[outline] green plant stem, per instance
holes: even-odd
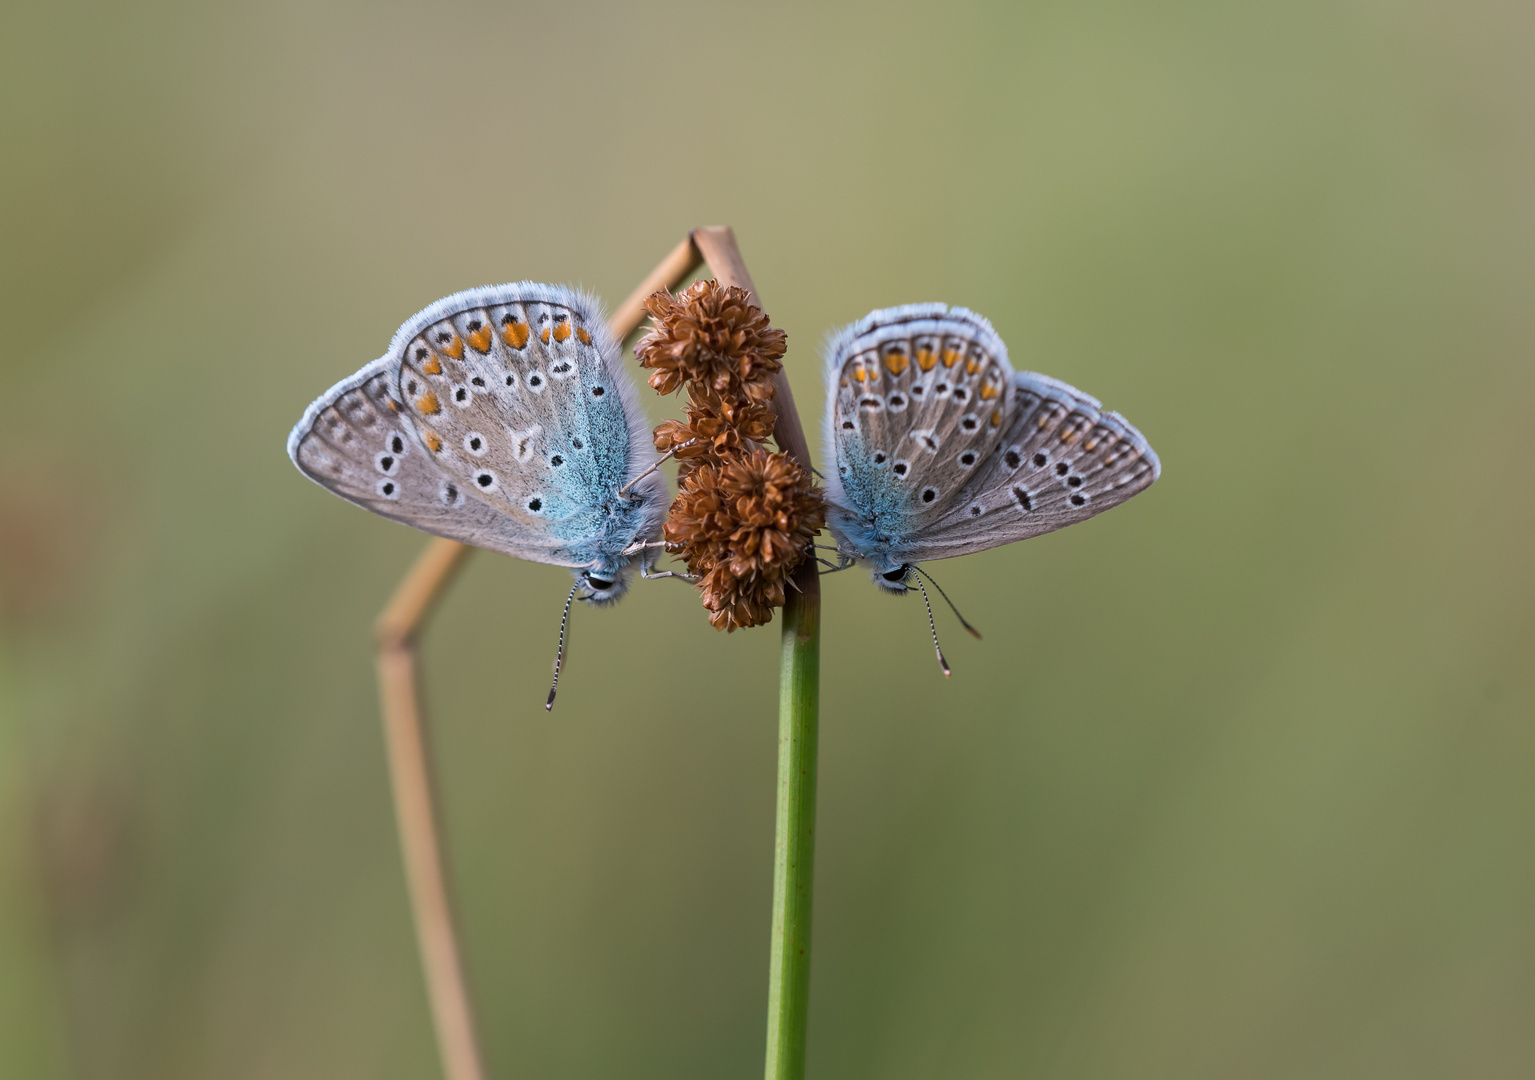
[[[783,615],[773,912],[770,969],[766,1080],[799,1080],[804,1076],[811,942],[817,772],[820,590],[810,589],[800,592],[791,591]],[[817,573],[811,561],[808,575]],[[808,576],[803,567],[799,577]]]
[[[810,556],[797,570],[783,612],[779,745],[772,938],[770,962],[768,1032],[765,1075],[768,1080],[801,1080],[804,1074],[810,961],[817,767],[820,588],[816,561]],[[689,238],[720,284],[744,288],[758,308],[762,305],[731,230],[727,226],[694,229]],[[811,468],[812,456],[785,371],[774,376],[775,442],[804,468]],[[681,266],[681,249],[675,254]]]

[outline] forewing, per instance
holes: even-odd
[[[435,466],[391,391],[390,358],[386,356],[340,383],[311,405],[288,439],[289,455],[305,475],[334,493],[377,514],[433,534],[533,561],[563,562],[546,537],[499,512],[457,479]]]
[[[898,538],[927,530],[961,497],[968,484],[1000,444],[1012,392],[1006,350],[986,319],[964,309],[925,303],[877,311],[835,339],[829,357],[828,420],[837,473],[829,488],[830,500],[877,534]]]
[[[574,545],[602,532],[617,491],[632,471],[632,425],[626,415],[619,381],[603,356],[601,315],[578,294],[547,286],[472,291],[411,321],[396,339],[395,389],[420,432],[421,444],[437,466],[522,526]]]
[[[1097,400],[1058,380],[1028,371],[1013,376],[1011,407],[994,452],[978,466],[975,477],[927,528],[912,534],[892,554],[907,561],[950,557],[983,550],[1066,527],[1117,506],[1155,482],[1161,470],[1158,458],[1141,433],[1116,412],[1104,412]]]

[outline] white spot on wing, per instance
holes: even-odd
[[[511,440],[511,447],[514,458],[520,463],[525,463],[532,458],[536,450],[538,438],[542,431],[541,425],[535,424],[523,431],[508,428],[507,433]]]

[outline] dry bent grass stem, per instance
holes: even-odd
[[[786,334],[772,326],[745,289],[705,279],[675,297],[667,290],[657,291],[645,302],[654,326],[634,349],[640,364],[651,371],[650,385],[663,395],[687,388],[686,422],[668,421],[654,429],[656,449],[678,456],[680,488],[663,531],[667,550],[682,557],[697,581],[713,627],[727,631],[770,623],[773,609],[785,605],[785,583],[811,550],[814,535],[824,526],[824,502],[808,471],[783,452],[771,453],[761,447],[774,433],[775,416],[770,407],[786,346]]]

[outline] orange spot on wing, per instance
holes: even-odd
[[[585,327],[579,326],[576,329],[576,334],[579,342],[584,345],[590,345],[592,340],[590,334]]]
[[[952,368],[961,358],[961,354],[958,350],[945,349],[943,353],[943,363],[946,368]]]
[[[550,341],[551,329],[546,326],[540,331],[540,338],[543,343],[548,344]]]
[[[979,360],[972,358],[967,360],[966,365],[966,373],[969,375],[974,375],[980,371],[982,365]]]
[[[474,331],[467,335],[468,343],[477,351],[483,354],[488,353],[491,343],[491,329],[487,326],[483,326],[478,330]]]
[[[504,325],[503,332],[503,338],[507,345],[515,349],[521,349],[525,347],[529,338],[529,328],[527,324],[522,322],[509,322]]]
[[[996,427],[1000,425],[1002,417],[1000,410],[994,410],[990,418],[990,422],[991,426]]]
[[[425,441],[430,450],[435,453],[440,452],[442,448],[442,441],[438,435],[429,430],[425,434]]]
[[[982,400],[989,400],[998,396],[999,390],[995,385],[989,383],[982,386],[979,392]]]
[[[434,354],[423,364],[421,369],[424,374],[431,375],[436,375],[442,373],[442,368],[439,360]]]
[[[456,360],[462,359],[464,348],[464,344],[461,338],[455,335],[452,341],[443,351],[449,356]]]
[[[919,368],[924,372],[932,370],[936,364],[937,360],[936,356],[930,351],[926,349],[919,349],[917,352],[917,360]]]
[[[440,405],[434,392],[428,391],[417,400],[416,405],[417,409],[424,415],[431,415],[440,411]]]
[[[852,378],[861,383],[867,381],[868,374],[861,365],[852,369]]]
[[[554,326],[553,335],[556,342],[563,342],[569,338],[571,334],[571,327],[568,320],[563,319]]]
[[[399,403],[392,399],[388,399],[388,405],[391,410],[396,413],[400,413],[400,407]]]
[[[886,369],[894,376],[898,376],[907,370],[909,363],[908,357],[903,352],[893,351],[886,354],[884,360]]]

